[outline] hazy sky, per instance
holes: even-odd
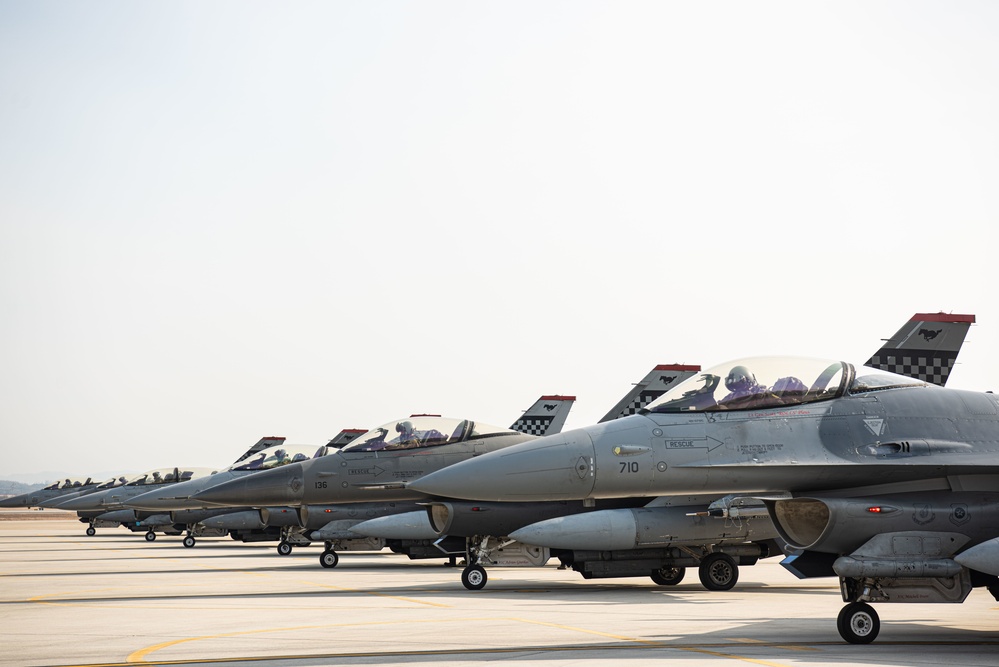
[[[22,473],[140,470],[170,465],[226,465],[262,435],[321,445],[342,428],[368,428],[413,412],[434,412],[507,426],[543,392],[579,396],[566,428],[592,424],[655,363],[714,363],[747,355],[781,353],[864,360],[914,312],[941,311],[978,314],[950,386],[999,391],[999,297],[996,292],[999,200],[999,4],[993,2],[320,2],[53,2],[0,0],[0,399],[1,477]]]

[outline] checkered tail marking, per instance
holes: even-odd
[[[885,352],[880,352],[874,355],[865,365],[920,380],[943,387],[956,360],[956,353],[939,351],[900,350],[891,353]]]

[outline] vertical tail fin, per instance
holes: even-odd
[[[976,321],[975,315],[936,314],[916,314],[866,362],[866,366],[907,376],[940,386],[945,385],[970,326]]]
[[[327,455],[342,448],[367,431],[363,429],[343,429],[326,444],[318,448],[311,458],[316,458]]]
[[[658,365],[651,371],[624,396],[598,423],[606,422],[636,413],[663,394],[669,389],[702,370],[699,365],[674,365]]]
[[[511,429],[527,434],[540,436],[557,434],[562,430],[572,405],[576,401],[576,396],[548,395],[540,398],[511,425]]]
[[[283,444],[286,438],[284,437],[271,436],[262,438],[235,461],[234,464],[238,463],[267,448]]]
[[[340,449],[367,431],[361,429],[343,429],[328,442],[326,446],[332,449]]]

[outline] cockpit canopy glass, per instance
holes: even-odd
[[[97,487],[98,490],[102,490],[112,488],[114,488],[125,485],[129,480],[126,476],[119,476],[111,478],[100,483]]]
[[[311,457],[315,447],[314,445],[286,445],[282,444],[264,449],[254,454],[249,458],[231,466],[229,470],[242,471],[253,471],[270,469],[288,464],[307,460]]]
[[[716,366],[681,383],[648,406],[647,411],[655,413],[698,412],[774,408],[803,404],[841,396],[852,374],[852,366],[846,362],[789,357],[762,357],[736,360]]]
[[[141,486],[172,483],[187,481],[192,479],[209,475],[216,471],[206,468],[162,468],[149,471],[131,479],[125,484],[128,486]]]
[[[88,477],[89,478],[66,478],[43,488],[43,490],[67,490],[76,489],[94,483],[92,479]]]
[[[925,381],[859,365],[856,370],[855,377],[849,386],[849,393],[854,394],[906,387],[928,386]]]
[[[384,424],[360,436],[340,451],[352,452],[388,451],[421,448],[451,444],[475,438],[517,433],[511,430],[465,420],[433,416],[414,416]]]

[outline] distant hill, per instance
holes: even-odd
[[[47,485],[38,483],[34,484],[28,484],[20,482],[8,480],[0,480],[0,496],[13,496],[22,494],[42,488]]]

